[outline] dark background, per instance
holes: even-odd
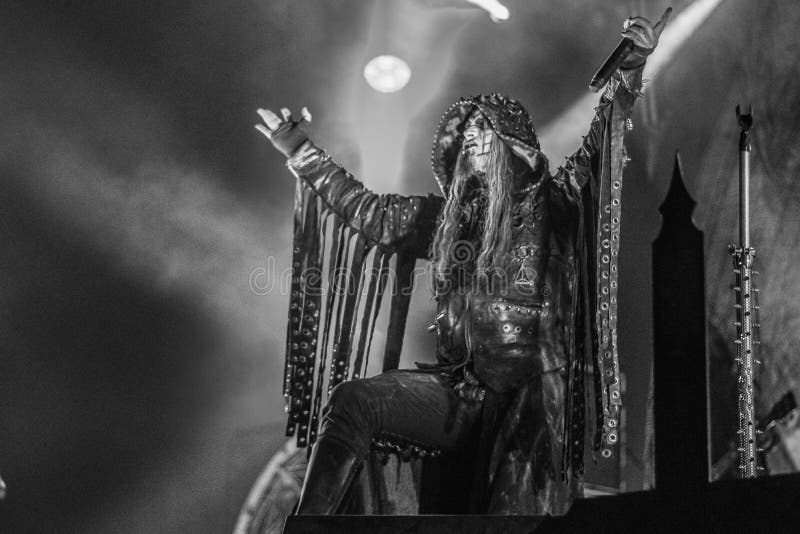
[[[287,298],[278,286],[267,294],[251,289],[251,274],[267,266],[276,280],[288,264],[293,182],[281,158],[253,128],[256,107],[309,107],[314,115],[313,137],[375,190],[422,194],[435,190],[428,159],[430,140],[440,113],[458,96],[500,90],[523,101],[532,113],[553,166],[574,149],[591,116],[591,108],[577,121],[563,114],[586,95],[587,80],[617,42],[622,21],[632,13],[658,18],[667,2],[575,0],[557,2],[508,0],[512,20],[496,25],[480,10],[441,7],[458,1],[235,1],[227,2],[4,2],[0,11],[0,471],[9,491],[0,505],[0,530],[41,532],[229,532],[249,486],[282,439],[283,401],[280,393]],[[620,299],[620,348],[628,388],[626,489],[635,490],[648,484],[644,429],[651,355],[650,244],[661,224],[657,209],[667,187],[676,148],[681,150],[687,183],[698,204],[695,221],[705,232],[714,448],[727,441],[731,422],[732,273],[725,247],[736,238],[736,102],[756,106],[752,237],[762,263],[764,367],[759,404],[767,407],[798,381],[797,237],[800,100],[796,1],[721,1],[648,86],[627,144],[632,160],[626,172]],[[406,57],[414,73],[407,89],[387,95],[371,92],[360,73],[367,59],[382,52]],[[431,340],[424,331],[431,314],[429,294],[421,283],[409,321],[403,365],[430,357]],[[564,149],[548,132],[575,131],[575,141]],[[677,13],[694,2],[673,1]]]

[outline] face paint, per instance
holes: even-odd
[[[495,134],[485,117],[481,112],[476,110],[469,117],[463,134],[464,138],[462,149],[463,155],[468,157],[470,161],[470,166],[473,171],[479,173],[485,173],[486,166],[492,143]]]

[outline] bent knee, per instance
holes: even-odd
[[[377,406],[375,402],[369,402],[374,393],[365,379],[356,379],[338,385],[333,389],[323,414],[320,437],[326,436],[338,439],[343,442],[347,443],[362,455],[366,455],[369,448],[369,441],[376,432],[380,424],[380,414],[375,412]]]
[[[355,379],[338,384],[333,388],[328,401],[329,409],[343,410],[362,409],[366,409],[369,401],[374,395],[366,379]]]

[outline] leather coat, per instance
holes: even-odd
[[[617,72],[603,95],[583,144],[553,175],[548,174],[515,195],[510,253],[499,261],[505,284],[490,292],[452,292],[440,300],[434,324],[437,334],[437,369],[480,392],[481,403],[487,394],[494,402],[491,443],[483,489],[488,512],[538,515],[566,513],[577,491],[583,465],[585,426],[585,380],[587,365],[595,367],[595,412],[597,432],[593,443],[607,458],[616,444],[620,401],[616,356],[616,299],[621,177],[625,159],[622,137],[628,125],[632,105],[641,88],[641,68]],[[444,198],[437,196],[375,195],[310,141],[305,141],[286,164],[325,205],[371,245],[390,252],[402,249],[427,260]],[[540,407],[550,402],[553,409]]]

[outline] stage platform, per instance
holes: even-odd
[[[549,517],[544,519],[515,516],[428,515],[424,516],[291,516],[286,523],[284,534],[307,534],[314,533],[351,534],[365,532],[380,534],[421,533],[431,534],[470,533],[494,534],[507,533],[558,533],[589,532],[593,534],[642,532],[653,533],[715,532],[800,533],[800,473],[747,480],[723,481],[677,492],[649,491],[578,500],[566,516],[558,518]]]

